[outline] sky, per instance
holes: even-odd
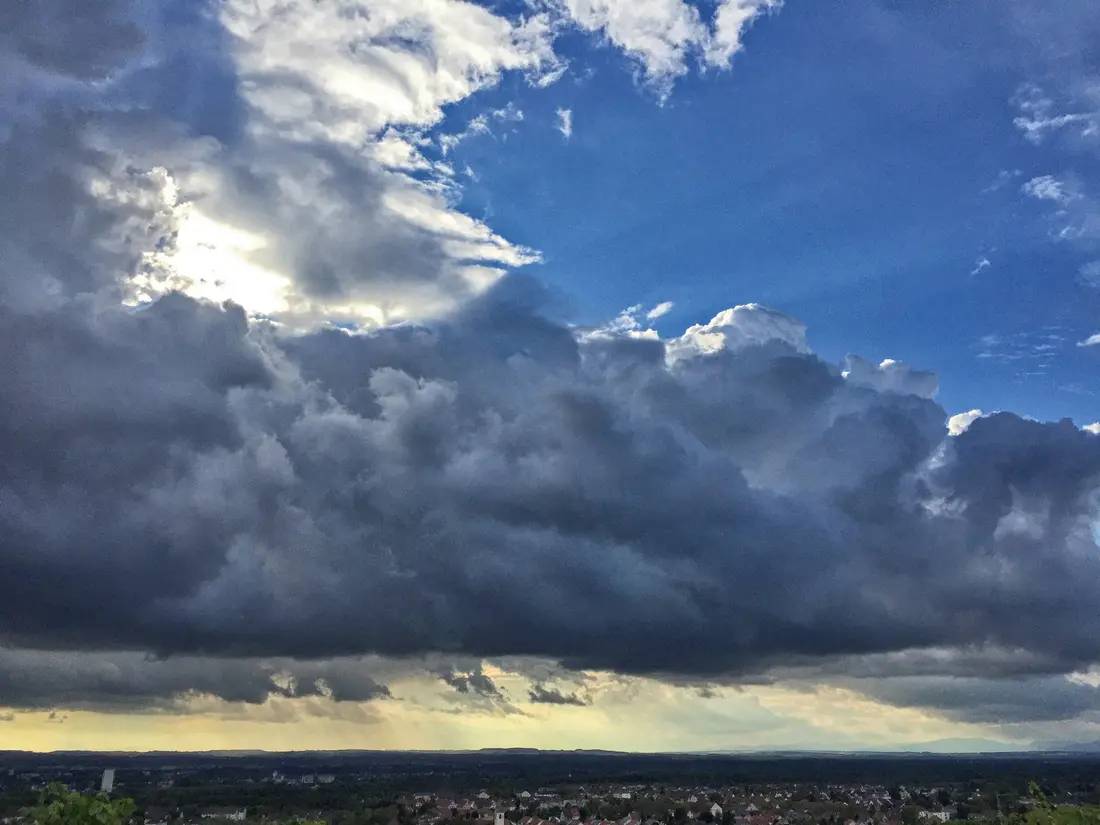
[[[0,745],[25,750],[596,748],[639,751],[866,750],[1012,750],[1100,744],[1100,49],[1100,2],[1040,0],[497,0],[43,0],[0,8]]]

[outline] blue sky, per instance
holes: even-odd
[[[793,1],[754,23],[730,71],[692,72],[678,79],[667,99],[637,83],[637,64],[595,35],[573,34],[559,44],[571,67],[561,81],[541,90],[517,76],[451,107],[443,128],[511,104],[525,117],[458,144],[453,159],[475,170],[478,179],[464,184],[462,208],[487,219],[503,236],[543,251],[537,275],[569,295],[578,323],[596,323],[635,303],[676,302],[658,329],[680,329],[734,303],[763,302],[806,321],[814,350],[834,361],[853,351],[875,361],[891,357],[938,372],[946,409],[1011,409],[1044,419],[1073,418],[1083,425],[1100,417],[1094,379],[1098,352],[1076,347],[1099,327],[1097,291],[1079,278],[1079,269],[1100,254],[1095,236],[1062,242],[1053,237],[1063,228],[1047,204],[1023,194],[1022,184],[1040,175],[1075,175],[1086,189],[1097,180],[1097,138],[1054,129],[1035,145],[1016,123],[1028,85],[1055,99],[1074,87],[1089,56],[1050,54],[1069,47],[1071,20],[1051,22],[1052,35],[1030,31],[1000,4],[816,3]],[[554,128],[559,107],[572,110],[574,133],[567,140]]]

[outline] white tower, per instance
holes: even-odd
[[[114,768],[108,768],[104,770],[101,783],[101,791],[105,793],[111,793],[113,789],[115,770]]]

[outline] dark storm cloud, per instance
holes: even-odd
[[[100,80],[135,53],[144,40],[142,30],[133,18],[133,4],[127,0],[37,0],[28,3],[18,0],[0,5],[0,54],[8,59],[17,58],[39,69],[84,80]]]
[[[1057,721],[1073,719],[1087,713],[1100,711],[1100,688],[1057,675],[1011,679],[985,679],[950,677],[920,677],[887,679],[870,682],[852,681],[849,686],[880,701],[900,706],[925,708],[959,721],[977,723],[1007,723]]]
[[[924,678],[948,673],[959,678],[1002,680],[1059,675],[1076,670],[1083,663],[1071,657],[1060,657],[1048,650],[1027,650],[985,644],[979,645],[899,650],[894,652],[836,657],[791,657],[749,677],[741,676],[738,681],[762,684],[773,684],[783,681],[799,682],[830,681],[843,677],[872,682],[881,679],[908,677]]]
[[[1096,617],[1090,607],[1096,561],[1084,549],[1098,439],[1072,429],[1001,416],[984,419],[945,444],[942,411],[930,400],[855,387],[813,356],[760,345],[666,364],[648,356],[649,342],[627,342],[611,356],[603,343],[578,342],[504,290],[447,322],[362,336],[313,335],[277,344],[231,311],[172,296],[139,313],[115,313],[96,327],[109,347],[73,320],[65,330],[12,317],[6,367],[6,449],[16,458],[4,467],[3,625],[9,637],[40,646],[134,647],[172,653],[322,656],[371,651],[399,655],[439,650],[479,655],[542,655],[579,667],[702,675],[753,670],[785,659],[879,653],[914,647],[997,644],[1082,661],[1096,655]],[[1018,501],[978,482],[991,466],[1011,479]],[[788,443],[775,430],[777,418],[796,431]],[[476,691],[477,672],[454,677]],[[68,404],[53,404],[63,380]]]
[[[549,316],[544,291],[528,279],[511,276],[442,319],[355,336],[331,331],[299,335],[248,319],[242,310],[171,294],[137,310],[121,307],[121,280],[152,265],[142,252],[173,244],[175,222],[163,199],[164,178],[132,160],[151,126],[137,117],[85,111],[20,122],[1,136],[0,167],[0,640],[16,658],[33,649],[82,656],[91,678],[68,681],[18,657],[0,679],[13,706],[148,703],[194,691],[248,702],[276,693],[370,700],[386,689],[352,671],[294,661],[278,673],[248,658],[322,659],[363,654],[544,657],[574,669],[605,669],[715,682],[826,662],[838,672],[919,649],[1009,651],[1000,668],[1063,673],[1100,658],[1100,564],[1091,528],[1097,516],[1100,438],[1064,422],[1050,425],[999,413],[948,439],[933,376],[896,364],[849,359],[843,369],[806,352],[799,323],[762,307],[741,307],[671,343],[602,330],[581,335]],[[310,295],[344,296],[371,282],[384,292],[414,283],[452,290],[437,240],[380,223],[384,174],[349,170],[347,156],[323,141],[291,154],[291,142],[217,149],[216,179],[231,184],[214,204],[278,237],[274,253],[295,261]],[[478,667],[441,674],[458,692],[500,705],[498,686]],[[278,196],[280,174],[315,182],[326,199],[290,204]],[[119,650],[153,652],[165,660],[148,666],[123,658],[111,672],[95,671]],[[923,676],[973,672],[973,661],[926,659]],[[999,702],[998,719],[1021,716],[1022,698]],[[1057,693],[1050,713],[1084,706]],[[126,59],[110,47],[98,56],[108,63]]]
[[[585,707],[591,703],[575,693],[563,693],[560,689],[536,684],[529,690],[529,698],[532,703],[542,704]]]
[[[1007,417],[1013,439],[1006,447],[998,417],[982,420],[943,447],[943,414],[931,401],[855,388],[815,357],[760,346],[666,366],[644,356],[645,341],[607,362],[606,346],[579,343],[541,319],[482,309],[429,328],[338,338],[326,334],[285,343],[311,383],[293,383],[273,356],[263,362],[243,322],[198,336],[158,319],[174,300],[181,317],[233,320],[233,313],[175,298],[119,320],[123,327],[156,316],[168,340],[201,342],[202,359],[176,346],[177,367],[146,342],[140,351],[165,363],[148,387],[135,377],[116,442],[107,426],[80,463],[68,448],[79,436],[51,423],[57,438],[12,439],[17,461],[4,470],[20,501],[63,502],[66,514],[22,518],[22,532],[106,512],[59,534],[27,539],[4,562],[35,566],[34,573],[5,577],[32,582],[7,595],[6,628],[33,643],[139,646],[161,650],[306,656],[371,651],[394,654],[456,649],[475,655],[536,654],[591,668],[702,674],[750,668],[783,657],[865,654],[918,646],[998,643],[1085,659],[1095,654],[1094,617],[1083,602],[1062,603],[1055,593],[1088,589],[1094,558],[1076,552],[1090,493],[1089,461],[1100,464],[1094,435]],[[968,479],[986,466],[1023,467],[1013,487],[1047,506],[1041,525]],[[736,375],[739,402],[725,417],[729,429],[715,432],[713,407],[697,420],[678,403],[686,385],[728,395],[723,376]],[[800,423],[795,443],[763,451],[778,410]],[[84,375],[120,359],[84,343],[70,349]],[[7,395],[38,405],[16,430],[51,421],[46,398],[24,391]],[[469,690],[485,690],[476,671],[451,677]],[[188,391],[144,409],[172,386],[189,379]],[[76,395],[78,412],[106,402]],[[747,473],[768,480],[773,489],[746,484]],[[73,357],[37,347],[60,366]],[[809,394],[799,372],[817,376]],[[1054,536],[1062,547],[1038,554]],[[63,569],[81,571],[66,587]],[[330,386],[344,402],[325,401]],[[1063,466],[1057,479],[1040,470]]]
[[[452,670],[441,673],[439,677],[443,682],[449,685],[461,694],[474,694],[484,697],[499,697],[503,695],[500,690],[490,677],[485,674],[480,665],[468,673],[460,673]]]
[[[131,652],[82,653],[0,649],[0,706],[41,709],[61,707],[115,712],[178,708],[177,700],[197,695],[211,696],[231,702],[259,704],[271,697],[295,698],[324,695],[334,700],[360,702],[390,697],[389,689],[372,678],[363,663],[352,660],[320,662],[229,660],[186,656],[161,661]]]
[[[37,119],[16,122],[0,145],[0,249],[3,253],[4,277],[0,282],[0,298],[5,306],[25,312],[59,306],[60,300],[99,291],[120,290],[119,274],[138,271],[145,251],[170,242],[175,226],[163,208],[163,177],[154,172],[141,173],[127,164],[126,159],[96,146],[95,135],[103,120],[88,113],[63,114],[54,110]]]

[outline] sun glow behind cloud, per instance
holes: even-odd
[[[268,247],[265,237],[210,218],[190,204],[179,206],[177,213],[179,224],[173,250],[169,253],[154,253],[151,263],[155,268],[168,270],[172,274],[166,283],[159,283],[147,276],[139,275],[132,280],[139,300],[149,301],[163,293],[165,286],[178,289],[195,298],[216,302],[233,301],[256,315],[276,315],[286,312],[289,307],[287,297],[292,288],[292,279],[255,264],[253,256]]]

